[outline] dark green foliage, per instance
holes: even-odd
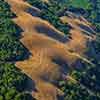
[[[100,98],[100,76],[99,78],[100,70],[99,65],[96,65],[95,67],[88,65],[83,65],[86,66],[86,69],[84,66],[84,70],[83,68],[76,69],[74,68],[73,70],[69,71],[68,76],[71,78],[69,78],[65,81],[60,81],[59,84],[60,88],[64,91],[65,95],[64,97],[66,98],[63,100],[99,100]]]
[[[4,2],[4,0],[0,0],[0,20],[2,17],[5,18],[10,17],[8,18],[12,17],[16,16],[10,11],[10,6],[6,3],[8,2]]]
[[[7,63],[3,62],[0,62],[0,99],[3,100],[1,99],[6,100],[13,100],[11,99],[16,100],[28,100],[27,98],[31,98],[29,100],[33,100],[33,98],[27,93],[26,93],[23,91],[25,87],[24,87],[26,80],[26,76],[19,71],[14,65],[13,63],[9,63],[5,62]]]
[[[8,18],[5,19],[4,17],[2,18],[0,18],[0,32],[3,33],[7,33],[11,35],[11,34],[14,35],[18,35],[16,34],[22,30],[16,25]]]
[[[31,94],[30,95],[26,93],[21,93],[16,95],[14,100],[37,100],[33,98],[32,99]]]
[[[5,2],[4,1],[0,1],[1,9],[0,14],[1,12],[0,21],[0,59],[1,61],[6,60],[13,60],[11,59],[15,60],[19,60],[19,59],[21,60],[25,58],[23,57],[25,52],[26,52],[26,48],[20,43],[18,39],[21,37],[20,32],[23,30],[19,28],[11,19],[14,15],[10,10],[10,6]],[[2,12],[3,11],[5,12]],[[5,15],[2,15],[3,14]]]
[[[60,83],[61,88],[64,92],[65,93],[64,100],[99,100],[100,98],[100,97],[97,96],[88,90],[88,88],[85,88],[84,85],[81,85],[77,83],[74,83],[69,80],[66,82],[64,81],[61,85]]]
[[[17,37],[19,32],[22,30],[21,29],[11,21],[11,17],[12,18],[14,14],[10,11],[10,7],[9,6],[6,2],[2,1],[0,1],[0,16],[1,14],[0,19],[0,58],[1,62],[3,60],[9,59],[16,56],[16,55],[18,56],[22,54],[24,48],[23,47],[17,39],[19,38]]]
[[[15,37],[8,34],[2,34],[4,33],[0,34],[0,38],[1,36],[0,41],[0,60],[8,60],[15,57],[15,58],[18,57],[19,57],[19,60],[24,53],[24,48],[20,43]]]
[[[13,62],[17,59],[15,58],[16,56],[18,60],[23,58],[25,48],[24,48],[22,44],[18,41],[19,37],[18,35],[20,35],[19,33],[21,30],[17,25],[12,22],[11,18],[15,16],[10,10],[10,6],[5,2],[3,1],[5,0],[0,0],[0,100],[33,100],[33,99],[30,95],[29,93],[25,93],[24,89],[26,84],[25,84],[27,80],[27,79],[26,75],[22,74],[15,66]]]

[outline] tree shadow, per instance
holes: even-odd
[[[87,47],[88,49],[85,53],[86,56],[87,54],[88,58],[93,58],[97,61],[99,61],[100,57],[100,53],[99,50],[97,50],[96,46],[96,42],[94,41],[90,41],[92,42],[88,42]],[[95,64],[95,61],[94,62]]]
[[[64,96],[57,96],[57,100],[64,100]]]
[[[52,38],[64,43],[68,41],[68,38],[65,34],[65,36],[57,33],[56,31],[52,29],[47,26],[48,27],[41,25],[37,25],[39,26],[35,26],[35,28],[37,31],[38,32],[42,34],[44,34]]]
[[[27,8],[25,11],[33,16],[37,16],[37,17],[41,14],[35,9],[31,8]]]
[[[87,31],[88,33],[91,33],[86,35],[90,35],[90,36],[96,33],[93,30],[91,30],[91,27],[88,27],[89,26],[83,25],[83,24],[78,24],[79,27],[84,30]],[[85,34],[86,34],[86,31]],[[93,29],[93,28],[92,29]]]
[[[52,59],[52,61],[61,67],[60,68],[61,73],[66,75],[68,73],[69,69],[67,62],[60,57],[59,56]]]
[[[32,80],[29,76],[24,73],[21,73],[22,77],[23,77],[23,81],[22,82],[14,83],[14,85],[18,91],[23,92],[21,91],[26,91],[30,93],[34,91],[35,92],[39,91],[36,89],[36,85],[34,81],[35,80]],[[16,71],[20,72],[22,71],[18,68],[17,67],[16,65],[15,68],[16,66]]]
[[[22,38],[21,32],[22,34],[23,30],[23,29],[18,26],[18,25],[14,23],[16,32],[14,33],[13,33],[16,37],[20,39],[21,38]]]

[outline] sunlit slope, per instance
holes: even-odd
[[[92,33],[86,31],[79,27],[79,24],[85,25],[86,27],[90,27],[90,25],[82,20],[81,19],[81,23],[79,18],[75,18],[72,14],[71,16],[74,18],[72,18],[69,16],[65,16],[61,18],[62,22],[66,23],[67,22],[72,28],[70,31],[70,39],[67,39],[67,36],[63,33],[58,30],[47,21],[40,18],[36,16],[32,16],[31,14],[27,13],[26,9],[30,8],[30,7],[34,9],[34,13],[38,12],[39,15],[40,10],[36,8],[31,6],[22,0],[6,0],[11,6],[11,10],[15,13],[17,17],[13,19],[14,22],[22,28],[23,32],[21,33],[22,37],[20,40],[24,46],[28,49],[31,54],[29,57],[30,58],[24,59],[26,60],[16,62],[16,66],[20,69],[26,74],[34,81],[37,91],[31,91],[32,95],[39,100],[57,100],[56,96],[59,95],[63,95],[63,91],[62,93],[53,83],[57,83],[56,82],[59,78],[63,78],[63,74],[64,74],[63,70],[64,68],[53,61],[53,59],[55,59],[59,58],[67,63],[70,68],[71,64],[74,64],[77,59],[81,59],[90,64],[92,64],[89,60],[84,57],[85,56],[84,53],[87,46],[87,43],[93,40],[94,39],[94,35],[92,35]]]

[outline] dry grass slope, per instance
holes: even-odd
[[[12,20],[23,29],[22,36],[22,37],[20,40],[31,53],[30,57],[29,58],[22,61],[20,61],[16,62],[16,66],[20,69],[26,74],[34,81],[36,86],[37,92],[33,91],[31,91],[33,97],[34,97],[39,100],[57,100],[57,95],[63,95],[63,92],[58,89],[53,83],[63,76],[63,72],[61,71],[62,67],[52,61],[53,58],[55,58],[59,57],[68,63],[69,66],[74,63],[77,59],[81,59],[91,64],[91,62],[87,59],[83,57],[86,47],[86,45],[88,41],[92,41],[93,38],[94,40],[93,36],[86,35],[78,25],[78,23],[83,24],[86,26],[89,26],[88,22],[86,23],[84,23],[83,19],[80,23],[80,20],[77,18],[71,18],[67,16],[60,18],[65,24],[66,22],[73,27],[70,31],[71,35],[71,39],[67,40],[69,41],[62,42],[58,40],[51,36],[45,35],[48,34],[54,34],[52,33],[48,33],[48,29],[55,33],[57,35],[55,36],[66,37],[66,35],[58,30],[47,21],[35,16],[33,16],[26,12],[26,9],[31,8],[33,9],[34,13],[36,12],[40,13],[40,10],[30,5],[22,0],[6,0],[11,6],[11,10],[15,13],[17,17],[13,19]],[[39,27],[37,26],[41,26],[44,28],[45,32],[45,33],[42,31],[38,31],[36,27]]]

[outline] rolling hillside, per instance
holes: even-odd
[[[57,82],[60,80],[64,80],[66,81],[71,80],[77,83],[77,80],[68,74],[68,69],[73,69],[77,67],[78,65],[77,61],[79,61],[94,67],[95,65],[90,59],[86,53],[89,44],[96,40],[96,33],[91,23],[86,20],[83,16],[78,16],[70,11],[66,12],[68,14],[66,15],[59,16],[59,20],[60,20],[62,24],[68,24],[70,27],[69,33],[68,31],[69,36],[57,28],[49,21],[40,17],[42,10],[36,7],[31,5],[25,0],[5,0],[10,6],[11,7],[11,11],[16,15],[12,20],[13,22],[21,28],[22,32],[20,32],[21,36],[19,41],[21,42],[28,51],[29,52],[28,57],[22,60],[15,61],[15,64],[18,69],[23,73],[27,75],[28,77],[32,79],[33,84],[29,83],[32,84],[28,87],[35,87],[29,91],[28,91],[32,96],[38,100],[58,100],[57,97],[59,96],[63,96],[65,95],[63,91],[57,86]],[[67,66],[63,66],[59,64],[60,62],[58,61],[62,61],[67,64],[65,65]],[[87,91],[92,95],[94,95],[90,89]],[[43,0],[43,2],[49,3],[49,1],[47,0]],[[83,84],[82,87],[86,88]]]

